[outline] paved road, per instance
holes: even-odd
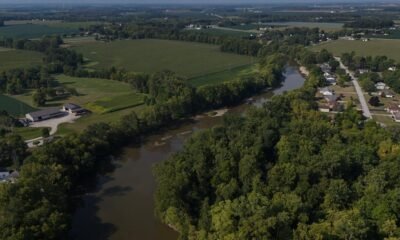
[[[341,68],[345,70],[347,74],[349,74],[352,79],[352,82],[355,88],[362,108],[363,114],[366,118],[368,118],[372,119],[372,116],[370,111],[366,100],[362,90],[359,84],[358,80],[354,75],[354,73],[349,70],[342,62],[340,58],[336,57],[335,58],[338,62],[339,60],[340,66]]]

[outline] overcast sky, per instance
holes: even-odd
[[[187,4],[191,3],[196,4],[207,4],[211,3],[218,4],[234,4],[257,3],[261,3],[265,4],[272,3],[285,3],[292,2],[301,3],[305,2],[310,3],[321,3],[344,2],[400,2],[400,0],[388,0],[384,1],[372,0],[0,0],[0,3],[53,3],[66,3],[64,4],[73,3],[126,3],[136,4],[135,3],[141,4],[146,3],[153,4],[157,3],[164,4],[172,3],[170,4],[180,4],[178,3]]]

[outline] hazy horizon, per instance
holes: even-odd
[[[383,1],[369,0],[333,0],[335,1],[327,0],[200,0],[135,0],[117,0],[113,1],[107,0],[0,0],[0,4],[195,4],[199,5],[208,4],[278,4],[280,3],[285,4],[290,3],[307,4],[323,4],[346,3],[400,3],[400,0]]]

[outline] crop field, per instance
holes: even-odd
[[[11,25],[6,25],[0,28],[0,38],[37,38],[41,37],[45,35],[57,35],[77,33],[80,26],[85,26],[87,23],[71,23],[56,22],[52,23],[41,23],[43,24],[35,23],[23,23]]]
[[[189,31],[193,31],[205,33],[216,36],[220,36],[239,37],[248,37],[253,33],[251,33],[246,30],[234,29],[233,27],[232,29],[226,28],[222,29],[210,28],[209,29],[193,30],[187,30]]]
[[[246,66],[242,66],[231,69],[226,70],[219,72],[213,73],[198,77],[190,79],[189,81],[193,86],[197,87],[205,85],[217,84],[220,83],[225,82],[239,78],[239,77],[249,73],[253,70],[253,65],[244,65]]]
[[[4,110],[8,112],[10,114],[16,116],[22,116],[27,113],[35,110],[36,109],[27,104],[23,102],[8,96],[0,94],[0,110]]]
[[[301,27],[316,28],[320,28],[321,30],[330,31],[335,31],[340,30],[342,29],[344,24],[342,23],[335,23],[315,22],[270,22],[268,23],[264,23],[264,25],[282,27],[289,27],[287,28],[296,27]]]
[[[41,64],[43,55],[41,53],[37,52],[23,50],[19,50],[4,48],[0,48],[0,71],[6,70],[19,67],[26,67]]]
[[[143,104],[144,94],[134,93],[128,84],[116,81],[104,79],[84,78],[75,78],[62,75],[57,77],[58,82],[66,86],[75,88],[78,92],[80,96],[72,96],[67,99],[63,100],[63,102],[72,102],[84,106],[93,112],[101,114],[104,113],[117,111],[123,109],[129,108]]]
[[[168,70],[174,71],[180,75],[190,78],[196,77],[236,67],[250,64],[252,61],[252,57],[220,52],[219,47],[214,45],[187,42],[148,39],[144,40],[124,40],[107,43],[100,42],[74,45],[74,49],[84,54],[85,57],[89,59],[91,68],[104,68],[114,66],[124,68],[129,71],[144,72],[152,73],[157,71]]]
[[[358,41],[340,40],[323,43],[312,47],[313,50],[318,51],[324,48],[333,53],[334,55],[339,56],[343,53],[348,52],[354,51],[357,55],[362,56],[371,56],[384,55],[395,60],[399,62],[400,60],[400,40],[390,39],[373,39],[367,42]]]

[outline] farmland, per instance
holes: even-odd
[[[96,113],[103,113],[116,111],[122,109],[128,108],[142,104],[144,95],[142,94],[134,93],[128,84],[116,81],[104,79],[84,78],[75,78],[62,75],[57,77],[59,83],[66,86],[75,88],[78,92],[78,96],[72,96],[67,99],[63,100],[63,102],[72,102],[83,106]]]
[[[0,110],[4,110],[11,114],[15,116],[21,116],[28,112],[35,110],[34,108],[23,102],[18,100],[11,97],[0,94]]]
[[[219,47],[214,45],[196,43],[161,40],[154,40],[133,40],[115,41],[111,43],[106,43],[100,42],[74,45],[74,49],[84,54],[84,56],[90,60],[90,66],[99,69],[114,66],[124,68],[129,71],[144,72],[150,73],[167,69],[189,78],[196,77],[236,67],[250,64],[253,61],[251,57],[225,53],[220,52]]]
[[[0,71],[21,67],[26,67],[40,64],[42,60],[43,55],[40,53],[31,51],[19,50],[12,49],[0,48]]]
[[[192,85],[197,87],[199,86],[211,84],[215,84],[228,81],[233,80],[250,72],[253,70],[253,65],[244,65],[246,66],[242,66],[231,69],[226,70],[219,72],[208,74],[201,76],[193,78],[189,80]]]
[[[400,40],[375,39],[371,39],[373,40],[367,42],[357,41],[341,40],[333,41],[314,46],[312,49],[318,51],[324,48],[331,52],[335,55],[339,56],[343,53],[354,51],[357,55],[362,56],[371,56],[384,55],[397,61],[400,61]]]
[[[88,26],[96,22],[74,22],[52,21],[41,21],[37,20],[23,21],[16,20],[18,21],[6,21],[4,26],[0,28],[0,38],[37,38],[41,37],[45,35],[60,35],[67,34],[67,35],[79,32],[79,28]]]
[[[343,27],[343,23],[334,23],[314,22],[270,22],[268,23],[264,23],[264,25],[271,26],[291,28],[294,27],[301,27],[316,28],[320,28],[321,30],[330,31],[334,31],[341,30]]]

